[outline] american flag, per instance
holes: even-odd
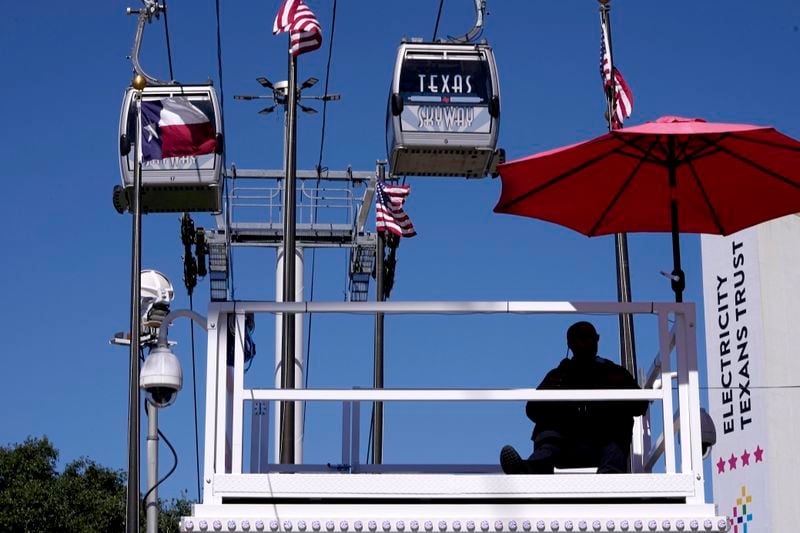
[[[290,35],[290,53],[295,57],[301,54],[315,50],[321,47],[322,41],[322,36],[320,24],[312,11],[302,0],[284,0],[283,5],[279,10],[274,22],[273,29],[273,35],[288,31]]]
[[[412,237],[417,234],[408,216],[403,209],[403,205],[410,192],[410,186],[400,186],[388,185],[381,181],[376,182],[376,228],[378,232],[388,231],[402,237]]]
[[[615,129],[623,126],[624,119],[629,117],[632,111],[633,99],[632,93],[626,82],[617,68],[613,66],[614,92],[614,101],[612,107],[612,124]],[[600,67],[604,88],[607,93],[610,92],[612,81],[612,66],[611,52],[608,33],[608,28],[601,22],[601,48]]]

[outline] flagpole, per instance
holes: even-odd
[[[382,389],[384,385],[384,314],[379,312],[375,316],[374,365],[373,389]],[[372,464],[382,464],[383,448],[383,402],[374,402],[372,436],[373,447],[372,452]],[[385,245],[384,232],[377,230],[376,257],[375,269],[376,275],[376,301],[381,302],[385,300],[384,291],[384,251]],[[383,182],[385,178],[385,161],[380,161],[378,165],[378,181]]]
[[[145,78],[137,74],[131,84],[135,90],[134,99],[136,106],[136,139],[135,143],[132,210],[133,217],[132,230],[131,294],[129,387],[127,496],[126,509],[126,533],[139,533],[140,479],[140,366],[139,362],[140,334],[141,252],[141,210],[140,206],[141,190],[142,153],[141,138],[141,102],[142,90],[146,84]]]
[[[615,245],[617,292],[618,302],[630,302],[632,298],[631,294],[627,234],[618,232],[615,236]],[[609,131],[614,130],[614,119],[616,84],[611,45],[610,0],[599,0],[600,6],[601,22],[608,44],[608,53],[611,82],[606,92],[607,96],[607,123]],[[635,350],[634,329],[632,315],[622,313],[619,317],[620,347],[622,365],[637,379],[637,366]]]
[[[289,50],[288,96],[286,114],[288,136],[285,149],[286,173],[284,187],[284,209],[283,232],[284,237],[283,262],[283,302],[293,302],[295,298],[296,208],[296,125],[297,91],[297,59]],[[293,313],[283,312],[282,320],[282,388],[291,389],[295,387],[295,317]],[[295,403],[290,401],[282,402],[280,459],[282,464],[294,464],[295,460],[294,444],[295,440]],[[291,38],[289,44],[291,49]]]

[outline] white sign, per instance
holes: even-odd
[[[768,477],[768,426],[765,390],[765,359],[757,228],[751,228],[727,237],[702,235],[701,239],[709,406],[717,434],[717,444],[712,450],[713,485],[714,499],[719,513],[730,517],[729,530],[735,533],[768,533],[770,526],[770,503]]]

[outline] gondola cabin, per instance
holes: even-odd
[[[499,126],[500,104],[497,70],[492,50],[487,44],[468,44],[403,42],[398,49],[388,106],[386,132],[390,175],[483,177],[492,172],[500,155],[496,149]]]
[[[190,86],[188,85],[145,87],[142,93],[142,151],[143,155],[141,193],[141,208],[143,213],[197,211],[216,212],[221,210],[222,175],[222,142],[220,113],[216,93],[211,85]],[[120,165],[123,184],[127,198],[122,206],[130,205],[133,193],[137,135],[136,130],[137,107],[134,89],[130,88],[125,92],[120,119]],[[115,204],[120,209],[116,193]]]

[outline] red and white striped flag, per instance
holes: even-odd
[[[405,201],[410,192],[410,186],[400,186],[388,185],[381,181],[376,182],[376,230],[379,232],[388,231],[402,237],[412,237],[417,234],[408,216],[403,209]]]
[[[626,82],[617,68],[613,66],[614,94],[614,101],[612,107],[612,124],[615,129],[622,126],[625,118],[629,117],[632,111],[633,101],[632,93]],[[603,84],[606,94],[610,91],[612,80],[612,62],[610,45],[607,27],[601,22],[601,50],[600,67]]]
[[[301,54],[315,50],[321,47],[322,41],[322,36],[320,24],[312,11],[302,0],[285,0],[274,21],[273,30],[274,35],[288,31],[290,35],[290,53],[295,57]]]

